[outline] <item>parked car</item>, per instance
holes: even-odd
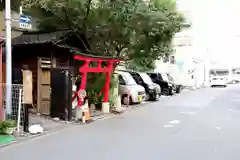
[[[166,95],[173,95],[175,91],[175,89],[173,83],[171,83],[168,79],[167,75],[165,73],[153,72],[152,73],[148,73],[148,74],[154,83],[158,84],[159,85],[160,85],[162,93]]]
[[[240,71],[236,71],[233,76],[232,81],[233,84],[240,83]]]
[[[149,100],[157,100],[158,98],[158,94],[156,84],[154,84],[150,77],[145,73],[133,72],[129,72],[137,83],[138,84],[144,87],[145,89],[146,94],[146,98],[144,99]]]
[[[211,78],[210,83],[211,87],[221,86],[226,87],[227,87],[227,78],[224,76],[212,76],[212,80]]]
[[[145,97],[146,96],[144,87],[143,87],[140,85],[138,85],[131,75],[131,74],[127,72],[115,71],[119,76],[119,91],[121,96],[121,100],[122,104],[129,105],[135,103],[139,103],[143,101]]]
[[[173,76],[171,74],[167,73],[168,79],[175,87],[176,89],[176,93],[180,93],[182,91],[183,87],[183,85],[182,85],[178,82],[177,81],[174,77],[173,79]]]
[[[157,98],[158,98],[162,95],[161,90],[161,89],[160,85],[159,85],[155,83],[152,83],[155,85],[157,93]],[[149,78],[150,78],[150,77],[149,76]]]

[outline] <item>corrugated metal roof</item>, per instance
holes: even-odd
[[[46,33],[35,32],[31,33],[25,33],[18,37],[12,39],[12,45],[16,45],[31,44],[49,43],[55,43],[65,37],[66,37],[69,32],[70,31],[56,31],[58,32]]]

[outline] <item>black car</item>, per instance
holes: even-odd
[[[182,90],[183,86],[181,84],[177,83],[177,81],[168,73],[166,73],[168,77],[168,79],[172,84],[173,82],[173,86],[174,85],[176,89],[176,93],[180,93]]]
[[[146,92],[146,100],[157,100],[158,95],[157,94],[157,89],[156,87],[149,76],[147,74],[143,73],[133,72],[129,72],[132,76],[138,85],[140,85],[144,87]],[[146,76],[143,75],[145,74]]]
[[[173,95],[175,91],[175,88],[172,82],[169,82],[167,75],[164,73],[148,73],[148,74],[151,78],[153,82],[159,85],[160,85],[161,89],[163,94],[168,95]]]

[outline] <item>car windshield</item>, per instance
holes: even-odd
[[[162,77],[164,81],[169,81],[167,74],[163,73],[161,73]]]
[[[153,83],[150,77],[145,73],[139,73],[141,77],[146,84],[153,84]]]
[[[225,76],[229,75],[229,71],[227,70],[210,70],[210,75],[219,76]]]
[[[121,75],[126,85],[136,85],[137,84],[135,80],[133,78],[130,73],[124,72],[126,73],[121,73]]]
[[[173,77],[169,74],[167,74],[167,76],[170,81],[174,81]]]

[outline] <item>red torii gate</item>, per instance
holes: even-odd
[[[114,63],[118,63],[121,61],[118,59],[114,59],[100,58],[90,57],[78,55],[73,57],[75,58],[73,59],[84,61],[84,63],[79,69],[80,74],[81,72],[82,77],[80,87],[78,91],[76,92],[72,98],[73,101],[77,96],[78,94],[81,90],[85,90],[86,86],[87,77],[87,73],[92,72],[105,72],[106,74],[106,79],[105,84],[103,90],[104,94],[104,98],[103,102],[106,103],[108,102],[109,98],[109,90],[110,86],[111,74],[113,71],[114,66],[113,68]],[[92,68],[88,66],[92,62],[96,62],[98,63],[97,67]],[[79,97],[78,102],[78,107],[81,107],[82,103],[82,101]],[[102,67],[102,63],[104,62],[107,62],[107,66],[106,67]]]

